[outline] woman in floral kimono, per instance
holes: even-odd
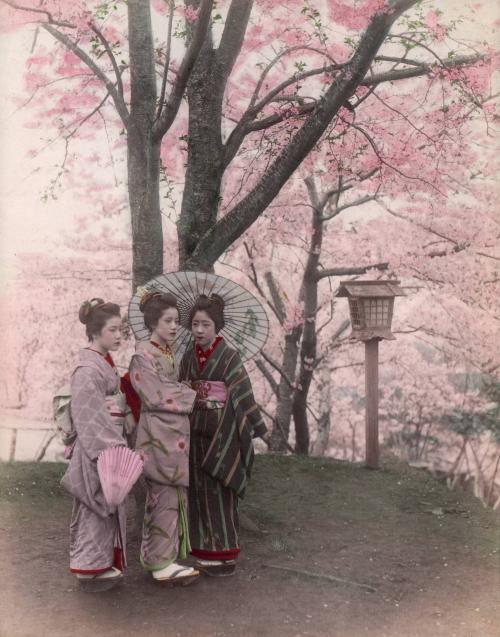
[[[143,450],[145,459],[144,472],[147,488],[146,504],[140,557],[142,566],[151,573],[155,580],[162,583],[188,585],[200,574],[195,569],[180,565],[176,560],[186,558],[190,549],[187,522],[187,489],[189,482],[189,414],[192,409],[196,393],[186,385],[178,382],[178,368],[170,346],[175,340],[179,323],[179,316],[175,296],[148,292],[141,299],[140,308],[144,315],[144,323],[151,332],[151,340],[138,343],[130,367],[130,380],[141,401],[141,412],[137,432],[136,448]]]
[[[79,360],[71,378],[71,416],[77,436],[73,448],[68,468],[61,483],[74,498],[70,529],[70,569],[88,590],[104,590],[111,587],[121,579],[125,563],[125,529],[126,515],[125,506],[111,507],[106,503],[97,472],[97,458],[102,451],[110,447],[125,445],[123,428],[124,422],[123,407],[120,400],[119,383],[120,379],[110,352],[118,349],[121,342],[121,322],[119,306],[99,299],[93,299],[80,306],[79,319],[85,326],[90,345],[79,352]]]
[[[181,362],[180,379],[189,381],[198,394],[191,418],[191,426],[189,509],[190,535],[193,556],[197,558],[196,568],[209,575],[230,575],[234,573],[237,558],[240,552],[238,509],[238,502],[243,496],[251,471],[254,453],[252,438],[265,434],[266,428],[254,398],[250,381],[238,352],[228,346],[218,333],[224,326],[224,300],[215,294],[210,297],[202,295],[196,301],[191,311],[190,318],[194,342],[187,350]]]

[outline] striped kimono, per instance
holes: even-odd
[[[125,504],[112,508],[106,503],[97,471],[97,458],[102,451],[110,447],[126,445],[124,434],[124,401],[119,391],[120,379],[110,355],[104,356],[91,349],[82,349],[79,354],[79,362],[71,378],[71,415],[77,435],[68,468],[60,483],[74,498],[70,529],[70,571],[76,573],[98,574],[114,566],[123,571],[125,564],[125,545],[126,513]]]
[[[198,393],[195,407],[190,417],[191,429],[189,501],[189,525],[192,554],[201,559],[229,560],[236,558],[240,551],[239,535],[238,500],[243,496],[251,471],[254,455],[252,437],[264,435],[266,428],[254,398],[250,381],[239,354],[220,339],[215,348],[203,365],[198,361],[194,345],[189,346],[182,360],[180,370],[180,380],[189,380]],[[221,395],[221,386],[224,387],[225,399]]]
[[[187,525],[187,491],[189,480],[189,415],[197,393],[185,385],[177,382],[178,368],[174,358],[170,352],[151,342],[139,342],[130,365],[130,380],[141,401],[141,409],[137,432],[136,449],[144,450],[145,456],[144,472],[147,491],[140,560],[143,567],[149,571],[161,570],[179,558],[185,558],[190,549]]]

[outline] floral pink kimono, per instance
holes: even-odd
[[[110,447],[126,445],[124,434],[124,399],[119,390],[120,379],[110,355],[104,356],[92,349],[82,349],[79,354],[79,361],[71,379],[71,415],[77,435],[68,468],[61,481],[63,486],[74,498],[70,530],[70,571],[76,573],[98,574],[114,566],[123,571],[125,564],[125,539],[126,511],[125,504],[110,508],[104,497],[97,470],[97,458],[102,451]]]
[[[189,483],[189,416],[197,393],[185,385],[177,382],[178,372],[176,361],[169,349],[150,341],[138,343],[130,365],[130,380],[141,401],[141,412],[138,426],[136,448],[145,451],[144,474],[147,486],[147,495],[141,547],[141,563],[146,570],[153,571],[163,569],[178,558],[185,558],[190,549],[186,510],[187,504],[187,490]]]

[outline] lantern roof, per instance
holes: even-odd
[[[400,280],[365,280],[363,281],[341,281],[336,296],[340,297],[361,298],[392,298],[396,296],[405,296],[404,290],[400,287]]]

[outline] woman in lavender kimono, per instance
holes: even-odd
[[[130,367],[130,380],[141,401],[141,412],[137,432],[136,448],[143,451],[145,463],[144,468],[147,492],[140,557],[142,566],[151,573],[155,581],[172,585],[186,585],[192,583],[199,575],[198,571],[190,567],[180,565],[177,560],[186,558],[190,550],[187,522],[187,490],[189,482],[189,414],[192,409],[196,393],[186,385],[178,382],[178,367],[170,347],[175,339],[179,323],[179,316],[176,300],[171,294],[146,292],[141,299],[140,308],[144,315],[144,323],[151,333],[150,340],[138,343]]]
[[[121,322],[119,305],[92,298],[81,306],[78,318],[85,326],[90,345],[79,352],[79,360],[71,378],[71,417],[77,434],[68,468],[62,480],[62,485],[74,498],[70,529],[70,570],[90,590],[104,590],[111,587],[121,579],[125,563],[125,527],[126,517],[125,506],[111,507],[106,503],[97,472],[97,460],[100,453],[107,448],[126,444],[123,431],[124,417],[119,389],[120,379],[110,352],[118,349],[121,342]]]
[[[196,568],[208,575],[217,576],[230,575],[234,572],[237,558],[240,552],[238,509],[238,501],[243,495],[250,475],[254,454],[252,437],[264,435],[266,428],[253,395],[251,384],[238,352],[228,346],[218,333],[224,326],[224,300],[214,293],[211,297],[202,295],[195,301],[190,317],[194,342],[187,350],[181,362],[180,379],[189,381],[198,394],[191,419],[189,510],[190,536],[193,556],[197,558]]]

